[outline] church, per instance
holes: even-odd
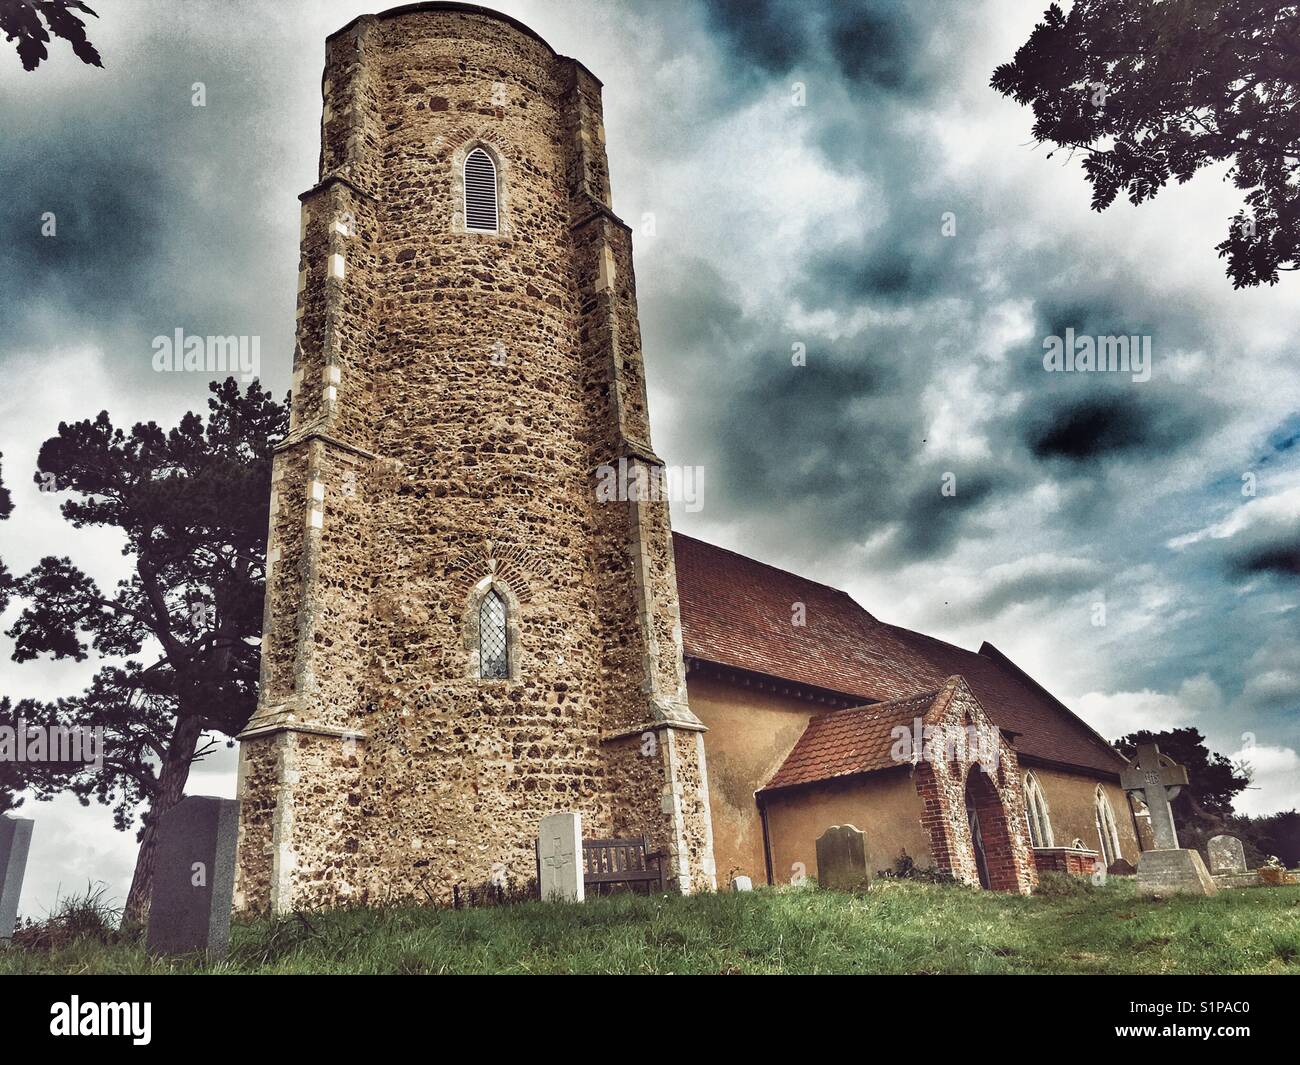
[[[901,855],[995,889],[1022,890],[1032,882],[1031,870],[1076,871],[1072,852],[1093,851],[1108,868],[1120,859],[1136,865],[1144,816],[1121,788],[1119,774],[1128,764],[1107,742],[989,642],[974,652],[877,619],[845,593],[677,533],[674,538],[690,705],[706,726],[715,853],[720,875],[732,870],[772,884],[815,872],[815,840],[829,825],[849,823],[865,831],[870,870],[890,871]],[[994,727],[1013,772],[987,775],[971,749],[962,794],[936,797],[921,742],[898,751],[897,737],[925,725],[938,725],[954,713]],[[1020,866],[999,872],[993,868],[997,853],[1021,853]],[[791,624],[794,603],[804,624]]]
[[[683,893],[724,889],[734,875],[780,885],[817,877],[815,841],[832,824],[862,829],[873,872],[910,862],[992,890],[1029,892],[1043,869],[1077,872],[1138,858],[1139,820],[1118,782],[1126,761],[1047,691],[989,643],[975,653],[887,623],[837,590],[672,531],[667,500],[598,492],[611,467],[653,483],[667,464],[652,448],[630,229],[613,211],[599,78],[516,20],[471,4],[417,3],[358,18],[327,38],[318,181],[303,193],[290,431],[276,449],[271,490],[261,676],[257,709],[240,736],[236,908],[250,913],[407,900],[448,902],[457,886],[529,881],[540,819],[561,810],[581,813],[585,837],[645,839],[665,859],[668,887]]]

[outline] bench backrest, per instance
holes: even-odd
[[[583,840],[584,884],[589,885],[620,883],[657,883],[659,890],[663,890],[663,857],[661,853],[649,851],[646,836],[636,838],[622,839],[599,839]]]

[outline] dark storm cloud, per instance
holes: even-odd
[[[916,93],[927,87],[923,23],[930,13],[916,10],[920,5],[899,4],[889,0],[844,0],[818,7],[801,0],[704,0],[711,25],[722,32],[736,59],[769,74],[782,74],[808,66],[820,66],[828,56],[838,74],[853,85],[878,91]]]
[[[907,5],[864,3],[831,5],[828,10],[828,37],[832,53],[842,72],[852,83],[892,91],[916,91],[925,84],[919,70],[919,33],[913,23],[914,15]]]
[[[1241,579],[1265,576],[1277,577],[1288,587],[1300,576],[1300,499],[1300,487],[1287,494],[1296,502],[1290,507],[1283,505],[1287,496],[1260,496],[1243,506],[1232,526],[1218,530],[1226,535],[1212,536],[1195,544],[1193,549],[1196,554],[1210,557],[1231,577]]]
[[[0,344],[7,348],[74,343],[105,336],[111,324],[135,317],[157,289],[161,236],[167,211],[178,206],[174,191],[166,188],[156,168],[124,152],[119,144],[88,140],[78,143],[29,135],[20,154],[7,150],[0,160],[0,186],[5,189],[8,210],[0,218],[0,244],[6,269],[0,273],[0,298],[8,312],[0,318]],[[55,228],[52,236],[41,232],[48,223]]]
[[[43,69],[18,81],[9,76],[0,106],[0,122],[6,130],[0,177],[6,200],[0,232],[0,355],[87,346],[105,352],[116,377],[156,390],[196,391],[191,375],[160,375],[151,370],[152,338],[182,328],[190,333],[259,336],[263,363],[288,362],[293,328],[295,204],[288,186],[272,199],[263,160],[283,157],[284,127],[266,117],[276,98],[274,67],[253,55],[225,56],[219,64],[201,39],[169,35],[164,38],[142,36],[115,50],[106,68],[82,75],[89,89],[52,87]],[[203,82],[207,106],[193,107],[191,85]],[[41,233],[47,211],[55,216],[55,236]]]
[[[1300,531],[1292,531],[1289,535],[1281,534],[1275,542],[1258,544],[1231,552],[1229,556],[1229,562],[1234,572],[1247,576],[1269,574],[1290,578],[1300,578]]]
[[[707,465],[707,517],[756,516],[752,535],[819,553],[843,544],[861,542],[886,527],[898,527],[881,547],[882,557],[897,562],[933,557],[947,551],[958,537],[978,535],[978,517],[1000,492],[1015,490],[1021,484],[1008,464],[990,458],[974,464],[925,456],[925,425],[918,413],[918,397],[933,368],[927,362],[901,357],[913,341],[907,325],[838,337],[807,329],[795,333],[778,320],[745,313],[720,272],[698,261],[689,269],[690,284],[646,300],[643,317],[671,359],[680,434],[688,442],[680,459]],[[792,363],[793,342],[804,345],[806,365]],[[944,495],[945,474],[956,478],[956,494]]]
[[[959,470],[942,470],[935,466],[928,471],[916,470],[920,483],[911,489],[894,518],[901,523],[886,549],[885,559],[891,562],[906,562],[941,556],[951,549],[960,537],[978,537],[980,532],[975,523],[983,507],[993,501],[997,492],[1007,490],[1015,481],[1006,471],[979,468],[969,473]],[[951,495],[944,495],[944,474],[951,474],[956,491]]]
[[[953,274],[960,269],[952,244],[941,236],[938,212],[915,205],[891,217],[862,247],[836,247],[813,252],[797,289],[799,296],[812,305],[832,307],[846,311],[871,299],[897,304],[923,299],[953,288]]]
[[[1000,567],[995,571],[984,575],[980,591],[969,599],[956,605],[950,614],[955,618],[985,620],[997,617],[1009,608],[1051,600],[1058,603],[1074,595],[1095,588],[1105,577],[1105,568],[1089,559],[1029,558]]]
[[[1269,435],[1264,453],[1259,457],[1260,464],[1275,462],[1294,452],[1300,442],[1300,411],[1290,416]]]
[[[1063,400],[1030,413],[1023,427],[1024,439],[1036,457],[1077,462],[1126,459],[1135,450],[1148,459],[1186,447],[1195,442],[1206,429],[1200,410],[1183,410],[1171,400],[1144,402],[1133,389],[1121,386],[1099,396],[1095,390],[1081,396]]]
[[[737,54],[769,73],[784,73],[803,56],[807,43],[808,19],[798,11],[800,5],[779,0],[707,0],[705,6],[711,25],[724,33],[729,39]]]

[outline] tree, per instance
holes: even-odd
[[[1289,868],[1300,867],[1300,812],[1289,810],[1256,817],[1236,816],[1229,820],[1227,830],[1242,840],[1248,866],[1255,869],[1270,856],[1276,856]]]
[[[24,782],[40,799],[69,789],[85,803],[92,797],[113,808],[116,827],[125,830],[141,812],[140,849],[124,912],[128,920],[143,920],[151,890],[158,819],[182,798],[191,765],[215,747],[214,735],[235,736],[254,709],[258,675],[272,446],[287,428],[287,409],[253,382],[243,394],[233,379],[211,386],[208,420],[189,412],[167,433],[153,423],[135,425],[129,434],[113,427],[107,414],[71,425],[64,424],[39,450],[37,483],[71,495],[60,510],[75,527],[108,526],[124,534],[123,554],[133,558],[133,573],[108,594],[67,558],[46,557],[15,582],[15,595],[25,606],[8,633],[15,640],[14,661],[24,662],[45,654],[56,659],[85,660],[88,646],[108,660],[82,694],[39,708],[44,723],[104,730],[105,767],[23,765]]]
[[[2,559],[0,559],[0,614],[7,608],[12,583],[12,578],[6,569]],[[2,476],[0,476],[0,520],[6,520],[12,512],[13,505],[10,493],[4,485]],[[0,461],[4,456],[0,454]]]
[[[85,63],[103,68],[100,54],[87,38],[85,24],[74,12],[81,12],[97,18],[97,14],[80,0],[0,0],[0,29],[8,40],[17,40],[16,48],[24,69],[32,72],[48,55],[47,45],[53,36],[66,40],[72,47],[74,54]]]
[[[1160,751],[1188,770],[1189,784],[1171,804],[1181,846],[1203,850],[1209,837],[1227,830],[1228,819],[1233,816],[1233,798],[1250,784],[1249,778],[1242,769],[1221,754],[1209,752],[1204,737],[1196,728],[1188,727],[1158,732],[1138,731],[1115,741],[1114,745],[1127,759],[1134,759],[1138,744],[1156,743]]]
[[[21,789],[17,767],[12,763],[0,759],[0,813],[16,808],[22,803],[15,793]],[[0,697],[0,727],[11,725],[13,720],[32,709],[32,703],[21,703],[15,710],[9,699]],[[0,559],[0,613],[7,607],[12,579]],[[0,520],[6,520],[13,511],[12,498],[0,475]]]
[[[1216,247],[1235,288],[1277,282],[1279,271],[1297,269],[1300,250],[1300,22],[1293,0],[1076,0],[1067,16],[1054,2],[1011,61],[996,68],[990,83],[995,90],[1033,108],[1035,141],[1081,152],[1094,210],[1106,209],[1122,190],[1135,206],[1151,198],[1173,178],[1181,185],[1203,167],[1229,162],[1228,177],[1245,192],[1244,205],[1229,222],[1227,238]]]

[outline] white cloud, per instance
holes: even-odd
[[[1175,694],[1150,690],[1105,692],[1099,691],[1088,692],[1073,700],[1071,707],[1096,730],[1110,740],[1140,730],[1161,731],[1198,724],[1207,715],[1222,707],[1222,695],[1216,683],[1207,675],[1202,674],[1184,681]]]
[[[1294,529],[1300,520],[1300,485],[1271,495],[1263,495],[1252,498],[1234,509],[1227,518],[1195,531],[1171,539],[1167,546],[1176,550],[1210,539],[1215,540],[1229,539],[1264,528],[1271,532]]]
[[[1229,756],[1232,761],[1247,764],[1251,771],[1251,787],[1234,798],[1234,807],[1238,812],[1254,816],[1292,809],[1300,809],[1300,754],[1290,747],[1253,745],[1242,748]]]

